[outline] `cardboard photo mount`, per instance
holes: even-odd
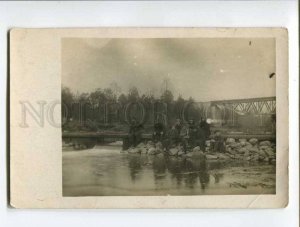
[[[288,205],[288,116],[289,111],[288,100],[288,31],[283,28],[117,28],[37,29],[15,28],[10,31],[10,48],[9,53],[10,75],[10,205],[16,208],[282,208]],[[53,118],[48,116],[47,112],[53,103],[61,101],[61,38],[73,38],[207,38],[276,38],[276,195],[216,195],[170,196],[106,196],[84,197],[62,197],[62,135],[61,128],[56,125]],[[37,109],[43,105],[42,112],[29,114],[24,120],[24,110],[21,106],[25,103]],[[61,119],[60,106],[58,104],[54,117],[58,123]],[[33,117],[38,115],[45,120]]]

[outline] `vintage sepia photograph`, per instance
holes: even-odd
[[[60,44],[61,68],[62,174],[62,196],[67,197],[94,196],[171,196],[212,195],[245,195],[276,194],[276,41],[274,37],[248,37],[150,38],[111,38],[63,37]]]
[[[131,227],[142,225],[172,227],[187,226],[191,223],[212,226],[248,227],[285,226],[295,226],[299,220],[295,218],[299,207],[299,145],[298,102],[299,82],[298,51],[296,41],[298,37],[295,4],[278,1],[268,4],[264,1],[226,3],[227,1],[192,2],[154,3],[145,1],[140,3],[64,3],[60,2],[43,5],[24,4],[18,8],[16,4],[8,4],[4,9],[3,39],[3,81],[4,105],[3,112],[5,152],[2,158],[6,167],[1,174],[7,193],[3,197],[4,223],[16,226],[42,223],[47,227],[63,223],[75,227],[84,222],[88,227],[127,224]],[[22,10],[20,18],[14,15]]]
[[[10,106],[11,157],[10,161],[11,203],[14,207],[25,208],[168,208],[281,208],[288,205],[289,175],[288,119],[289,113],[288,76],[288,34],[286,29],[278,28],[80,28],[74,29],[13,29],[10,33]]]

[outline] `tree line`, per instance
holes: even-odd
[[[88,93],[75,93],[69,88],[65,86],[62,87],[62,97],[63,109],[62,107],[63,130],[72,131],[82,130],[85,131],[110,130],[125,131],[132,118],[141,118],[138,103],[142,105],[145,110],[145,116],[142,116],[143,119],[141,123],[145,125],[146,130],[150,130],[154,123],[160,121],[168,127],[177,119],[189,118],[198,121],[204,113],[200,106],[193,105],[194,101],[192,97],[185,99],[180,95],[175,99],[172,91],[165,89],[158,98],[150,93],[140,93],[136,86],[132,86],[127,93],[123,93],[117,84],[113,83],[110,87],[104,89],[100,88],[96,89],[92,92]],[[85,103],[89,107],[84,110],[91,113],[85,113],[84,117],[84,121],[80,123],[79,120],[72,111],[74,108],[74,103]],[[112,116],[106,115],[110,118],[105,120],[105,114],[101,112],[101,106],[105,106],[107,104],[118,104],[116,105],[110,105]],[[68,109],[68,116],[65,116],[64,109]],[[188,110],[183,114],[183,109],[187,107],[188,105]],[[128,112],[128,104],[131,103],[130,110]],[[127,115],[130,115],[129,119]]]

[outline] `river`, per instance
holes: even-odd
[[[81,151],[70,150],[62,152],[63,164],[63,196],[121,196],[126,195],[130,196],[165,195],[222,195],[237,194],[275,194],[276,176],[275,165],[263,163],[251,163],[244,161],[202,161],[197,158],[185,158],[165,156],[161,155],[157,156],[151,156],[145,155],[120,153],[122,147],[118,146],[96,146],[95,148]]]

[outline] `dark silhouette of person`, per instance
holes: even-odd
[[[189,147],[194,148],[196,144],[197,134],[197,127],[194,122],[194,120],[189,120],[188,129],[188,143]]]
[[[202,151],[205,152],[205,146],[206,136],[206,132],[204,127],[201,127],[201,123],[200,123],[197,129],[197,134],[196,145],[199,146]]]
[[[174,127],[176,126],[172,126],[170,130],[168,132],[168,148],[172,147],[173,146],[177,146],[177,145],[180,140],[180,136],[176,128]]]
[[[136,119],[133,119],[130,126],[129,131],[128,140],[129,138],[129,146],[133,146],[134,147],[138,145],[141,142],[142,138],[143,125],[137,123]]]
[[[176,131],[177,129],[178,134],[180,135],[182,128],[182,123],[180,119],[176,119],[175,126],[174,124]]]
[[[165,129],[164,125],[160,122],[158,122],[154,124],[154,130],[152,136],[153,143],[154,142],[162,142],[164,140],[165,136]]]
[[[213,147],[213,151],[216,152],[223,152],[225,151],[224,138],[222,136],[220,131],[216,131],[214,137],[215,143],[214,141]]]
[[[210,128],[210,124],[208,124],[206,119],[201,118],[201,120],[199,126],[199,127],[203,129],[205,136],[205,140],[209,139],[209,138],[211,134]]]

